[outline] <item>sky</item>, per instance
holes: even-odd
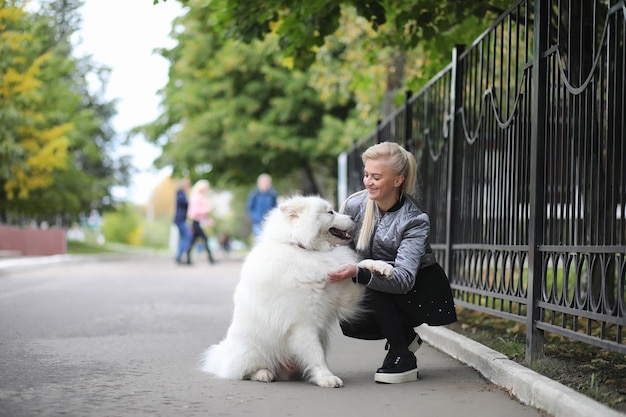
[[[167,84],[168,64],[166,60],[152,51],[156,48],[170,48],[176,44],[169,36],[172,20],[183,12],[180,4],[176,0],[160,1],[158,5],[153,5],[153,0],[86,0],[81,12],[83,20],[75,49],[78,56],[91,55],[94,61],[112,69],[106,95],[107,100],[117,99],[117,115],[112,122],[115,129],[122,138],[132,128],[155,120],[159,113],[159,105],[160,99],[156,92]],[[116,155],[131,155],[134,166],[137,170],[130,187],[114,190],[114,196],[138,204],[146,204],[154,188],[171,173],[170,169],[156,170],[152,165],[153,160],[160,155],[160,149],[148,143],[142,137],[136,136],[129,147],[119,148]]]

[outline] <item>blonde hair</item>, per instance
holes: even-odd
[[[404,177],[400,192],[401,196],[405,194],[415,196],[417,191],[417,163],[414,156],[397,143],[393,142],[382,142],[368,148],[362,155],[362,160],[364,164],[369,160],[375,160],[386,159],[389,167],[395,175]],[[362,224],[356,247],[359,250],[365,250],[369,248],[371,238],[373,231],[375,221],[378,211],[378,207],[374,200],[368,199],[366,206]]]
[[[190,193],[192,195],[201,194],[202,189],[203,190],[210,191],[210,184],[208,180],[202,179],[196,182],[192,187]]]

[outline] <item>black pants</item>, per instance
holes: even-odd
[[[404,351],[414,336],[413,328],[425,323],[431,325],[443,325],[452,323],[456,321],[456,316],[453,297],[448,278],[440,265],[436,264],[419,270],[414,287],[407,294],[393,294],[367,289],[365,294],[364,305],[367,310],[362,316],[350,322],[340,323],[344,335],[359,339],[372,340],[387,339],[393,350]]]
[[[192,221],[192,234],[190,242],[187,251],[187,259],[190,263],[191,259],[191,252],[195,242],[198,238],[202,240],[206,249],[210,263],[214,263],[214,259],[209,245],[208,238],[206,234],[200,225],[198,221]]]

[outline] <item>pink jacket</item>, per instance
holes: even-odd
[[[192,195],[190,198],[187,213],[187,217],[193,220],[199,221],[201,223],[208,223],[210,220],[209,215],[212,210],[212,208],[209,200],[205,198],[201,195]]]

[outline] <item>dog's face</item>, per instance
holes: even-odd
[[[316,196],[294,197],[279,205],[279,210],[286,219],[290,227],[290,236],[294,243],[307,249],[322,251],[330,250],[333,245],[346,244],[353,238],[348,231],[354,227],[354,223],[350,217],[336,212],[328,201]]]

